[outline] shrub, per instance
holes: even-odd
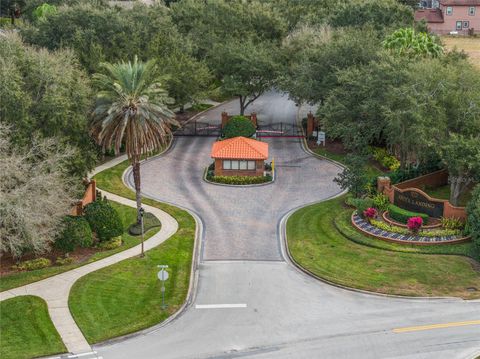
[[[410,232],[407,228],[391,225],[380,220],[372,219],[370,222],[372,225],[380,229],[394,233],[397,233],[409,236]],[[423,230],[418,233],[417,236],[428,237],[433,237],[452,236],[461,234],[459,230]]]
[[[364,211],[370,207],[373,207],[373,201],[372,199],[367,197],[368,198],[356,198],[350,201],[353,206],[356,207],[357,211],[357,213],[363,217],[363,215]]]
[[[55,264],[60,266],[65,265],[72,264],[74,262],[74,258],[72,257],[66,256],[62,258],[60,257],[59,257],[56,259]]]
[[[464,228],[465,224],[464,221],[459,218],[453,218],[455,217],[450,218],[442,217],[441,220],[442,227],[446,229],[456,230],[460,230]]]
[[[418,232],[423,224],[423,219],[420,217],[412,217],[408,219],[407,224],[408,229],[414,233],[418,233]]]
[[[120,236],[116,237],[115,237],[106,241],[101,242],[98,247],[105,250],[109,250],[117,248],[121,246],[122,244],[122,237]]]
[[[116,210],[105,200],[100,200],[91,203],[85,207],[85,216],[91,228],[96,234],[100,241],[105,241],[123,234],[123,224],[121,219]]]
[[[380,163],[383,167],[387,168],[391,171],[395,171],[396,170],[400,167],[400,163],[396,157],[389,154],[387,150],[383,148],[374,147],[372,150],[373,154],[373,158]]]
[[[259,184],[268,182],[272,181],[272,177],[268,175],[266,176],[215,176],[207,178],[213,182],[225,184],[236,185],[240,185]]]
[[[254,135],[256,131],[255,127],[251,120],[244,116],[234,116],[230,118],[224,127],[223,132],[225,138],[231,138],[241,136],[246,137],[250,137]]]
[[[377,210],[375,208],[371,207],[370,207],[363,211],[363,217],[366,218],[372,219],[376,217],[377,215]]]
[[[365,173],[366,159],[361,156],[348,154],[345,158],[345,166],[342,172],[337,175],[338,176],[334,178],[334,182],[338,184],[341,189],[348,189],[348,191],[356,197],[359,197],[367,192],[367,185],[370,181]]]
[[[93,236],[89,224],[85,218],[80,216],[72,217],[74,216],[68,216],[64,218],[64,225],[63,229],[57,238],[55,242],[55,247],[66,252],[70,252],[75,250],[78,246],[85,247],[91,246],[93,242]]]
[[[412,212],[398,207],[392,204],[391,203],[388,207],[389,213],[389,217],[401,223],[407,224],[408,220],[412,217],[421,217],[424,223],[428,222],[429,217],[427,214]]]
[[[480,252],[480,183],[473,190],[471,199],[468,204],[466,210],[468,215],[467,220],[466,232],[470,234],[479,252]]]
[[[405,235],[409,234],[409,230],[405,228],[391,225],[382,221],[374,219],[370,221],[371,224],[376,227],[383,230],[395,233],[403,234]]]
[[[373,201],[374,207],[378,209],[379,211],[383,212],[387,210],[390,203],[389,197],[381,193],[379,193],[373,197]]]
[[[15,269],[28,271],[40,269],[48,267],[51,265],[51,261],[49,259],[45,258],[41,257],[43,258],[32,259],[32,260],[25,261],[14,266],[12,267]]]

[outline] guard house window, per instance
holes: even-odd
[[[462,21],[457,21],[456,24],[456,30],[462,30]]]
[[[446,8],[446,15],[450,15],[449,16],[453,14],[453,7],[449,6]]]
[[[471,16],[475,16],[476,11],[476,7],[474,6],[470,6],[469,9],[468,14]]]
[[[468,29],[469,27],[469,21],[463,21],[463,28]]]
[[[223,160],[223,169],[226,170],[255,170],[255,161],[240,160]]]

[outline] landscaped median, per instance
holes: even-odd
[[[185,302],[188,292],[194,248],[196,223],[194,219],[188,212],[169,205],[145,198],[143,203],[163,210],[175,218],[179,225],[178,231],[162,244],[146,252],[145,258],[131,258],[89,274],[78,280],[70,291],[69,306],[75,320],[90,343],[95,343],[150,327],[161,322],[177,311]],[[122,183],[122,174],[130,164],[126,161],[95,176],[99,188],[126,198],[135,199],[135,194]],[[161,309],[161,285],[156,275],[159,264],[167,264],[170,277],[165,283],[167,309]]]
[[[477,258],[472,243],[466,243],[427,247],[417,247],[409,245],[402,245],[380,241],[367,237],[356,231],[351,225],[350,218],[352,209],[344,205],[345,196],[305,207],[292,214],[287,223],[287,241],[290,254],[296,263],[320,278],[343,286],[380,293],[407,296],[451,296],[469,299],[480,297],[480,278],[479,263],[472,258]]]

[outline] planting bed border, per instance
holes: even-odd
[[[392,219],[388,216],[388,211],[384,211],[382,215],[383,220],[389,224],[404,228],[408,228],[408,225],[401,223]],[[438,224],[428,225],[424,225],[423,224],[422,229],[432,229],[441,227],[441,223],[436,223]]]
[[[471,240],[470,237],[447,236],[443,237],[428,237],[408,235],[404,235],[399,233],[389,232],[373,226],[363,219],[354,211],[351,217],[351,223],[356,229],[365,235],[385,241],[405,244],[424,245],[457,244]]]

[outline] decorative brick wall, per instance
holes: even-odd
[[[414,191],[420,194],[421,196],[426,198],[433,203],[443,203],[443,217],[448,218],[458,218],[464,220],[468,217],[467,216],[465,207],[458,207],[454,206],[447,200],[430,197],[428,194],[418,188],[418,187],[423,188],[426,186],[436,187],[448,184],[448,172],[445,170],[441,170],[403,182],[393,185],[392,185],[389,177],[379,177],[377,180],[377,190],[388,196],[391,203],[394,203],[395,191],[401,192]]]
[[[223,162],[222,164],[223,159],[215,159],[215,168],[214,172],[215,176],[263,176],[264,172],[264,160],[256,160],[256,170],[224,170],[223,167]]]
[[[88,185],[86,189],[83,197],[82,200],[78,201],[72,209],[70,214],[73,216],[79,216],[83,214],[83,210],[86,205],[95,201],[97,192],[96,189],[96,182],[95,180],[91,180]]]

